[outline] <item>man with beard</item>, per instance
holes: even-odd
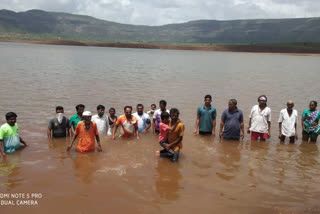
[[[121,125],[121,136],[129,138],[134,136],[135,133],[136,135],[138,140],[140,139],[139,134],[138,126],[137,123],[137,119],[133,116],[132,115],[132,106],[125,106],[124,109],[124,115],[121,115],[117,120],[115,126],[113,130],[112,137],[113,141],[115,138],[115,134],[119,125]]]
[[[266,140],[266,139],[271,137],[270,131],[271,127],[271,110],[267,105],[267,97],[264,95],[262,95],[258,97],[258,105],[253,106],[250,113],[248,130],[247,131],[249,135],[251,131],[251,140],[258,140],[260,137],[260,140]]]
[[[57,106],[56,109],[56,117],[50,120],[48,127],[47,134],[49,139],[54,138],[59,138],[66,137],[67,135],[71,136],[71,128],[70,124],[69,119],[64,116],[64,110],[62,106]]]
[[[132,115],[137,119],[138,125],[139,134],[140,133],[146,133],[147,131],[151,126],[151,122],[150,118],[148,114],[144,112],[144,106],[141,104],[139,104],[136,106],[137,112]]]

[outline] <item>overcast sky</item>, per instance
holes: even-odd
[[[18,12],[33,9],[39,9],[48,11],[63,12],[92,16],[100,19],[129,24],[154,25],[160,25],[174,23],[180,23],[193,20],[206,19],[227,20],[238,19],[279,18],[320,17],[320,0],[0,0],[0,9],[6,9]]]

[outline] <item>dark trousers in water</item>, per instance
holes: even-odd
[[[165,146],[169,144],[167,140],[165,141],[160,141],[159,143],[165,150]],[[171,149],[169,149],[168,152],[173,155],[174,155],[174,151]]]
[[[165,149],[164,149],[160,151],[160,157],[170,158],[172,162],[174,162],[178,161],[179,157],[179,151],[174,151],[173,154],[168,151]]]

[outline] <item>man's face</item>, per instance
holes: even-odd
[[[315,103],[311,102],[309,105],[310,110],[313,111],[317,108],[316,107]]]
[[[206,106],[212,105],[211,104],[212,100],[210,98],[206,98],[204,101]]]
[[[151,107],[151,110],[155,110],[156,108],[155,104],[154,106],[153,104]]]
[[[177,113],[174,113],[170,114],[170,116],[172,121],[177,121],[178,119],[178,114]]]
[[[130,108],[126,108],[124,113],[125,113],[126,118],[130,119],[131,117],[132,110]]]
[[[111,110],[109,112],[110,116],[114,117],[113,116],[115,115],[115,111]]]
[[[235,108],[235,104],[233,102],[229,101],[228,106],[229,110],[234,110]]]
[[[99,116],[103,116],[105,111],[105,109],[100,109],[98,110],[97,111],[97,112]]]
[[[56,110],[56,114],[60,113],[64,113],[64,110]]]
[[[14,126],[16,122],[16,117],[10,117],[7,121],[7,122],[10,126]]]
[[[85,122],[88,123],[91,121],[91,116],[85,116],[83,117]]]
[[[266,102],[268,101],[264,100],[260,100],[258,102],[260,107],[261,106],[266,106]]]
[[[162,104],[158,105],[160,106],[160,108],[162,111],[166,109],[166,106]]]
[[[138,114],[141,115],[142,114],[144,109],[143,106],[138,106],[137,109]]]
[[[288,102],[287,104],[287,108],[290,110],[292,110],[294,106],[294,103],[292,102]]]
[[[78,114],[81,115],[82,115],[83,111],[84,113],[84,108],[83,107],[79,107],[77,111]]]

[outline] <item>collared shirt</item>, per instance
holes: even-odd
[[[268,131],[268,122],[271,122],[271,110],[269,107],[265,107],[262,111],[260,110],[259,105],[255,105],[252,109],[249,118],[251,118],[251,124],[250,131],[262,133],[267,133]]]
[[[109,124],[108,116],[104,115],[102,117],[98,117],[100,116],[96,114],[97,115],[92,116],[91,122],[92,121],[94,121],[96,123],[98,130],[99,134],[106,134],[108,130]]]
[[[2,125],[0,129],[0,140],[4,141],[3,142],[3,148],[5,153],[10,153],[15,151],[20,148],[20,140],[17,123],[16,122],[14,126],[10,126],[7,122],[6,124]]]
[[[161,111],[161,109],[159,109],[155,111],[153,115],[153,119],[157,119],[155,121],[155,129],[158,130],[159,130],[159,124],[161,120],[161,113],[165,111]],[[164,110],[169,113],[170,113],[168,109]]]
[[[278,121],[278,123],[281,123],[281,134],[285,136],[290,137],[295,136],[295,125],[297,122],[298,117],[298,113],[297,110],[293,109],[292,112],[291,116],[290,117],[286,108],[282,110],[281,109]]]
[[[71,127],[70,124],[69,120],[65,117],[64,116],[60,124],[57,118],[52,118],[54,119],[50,120],[48,127],[50,127],[52,131],[52,136],[56,138],[62,137],[66,137],[66,134],[69,128]]]
[[[121,124],[121,126],[120,133],[125,137],[132,137],[134,134],[135,129],[138,128],[137,125],[137,119],[133,116],[132,115],[130,120],[127,119],[125,115],[120,115],[122,116],[118,117],[116,124],[117,126]]]
[[[133,114],[134,118],[135,116],[138,122],[138,127],[140,134],[146,127],[146,125],[151,123],[151,122],[150,118],[148,114],[143,112],[143,114],[141,115],[137,114],[139,113],[137,112]]]
[[[174,142],[175,141],[179,138],[184,136],[184,127],[183,123],[179,122],[174,130],[170,131],[169,130],[168,136],[168,140],[169,144]],[[182,141],[181,141],[172,148],[175,151],[180,151],[178,150],[182,149]],[[172,123],[170,120],[169,125],[169,127],[172,127]]]
[[[77,125],[81,120],[82,122],[82,119],[77,115],[79,114],[74,114],[76,115],[71,116],[69,122],[70,120],[70,125],[72,126],[74,130],[76,129]]]
[[[201,105],[203,106],[198,107],[197,111],[197,115],[201,116],[200,117],[199,126],[199,131],[206,132],[212,132],[213,126],[213,121],[216,117],[216,111],[215,107],[211,106],[210,105],[209,109],[205,108],[205,105]]]
[[[223,137],[226,139],[239,139],[240,137],[241,126],[240,125],[242,121],[243,123],[243,114],[241,110],[239,109],[238,109],[234,112],[228,110],[230,109],[226,109],[223,113],[220,120],[224,122],[224,126]]]

